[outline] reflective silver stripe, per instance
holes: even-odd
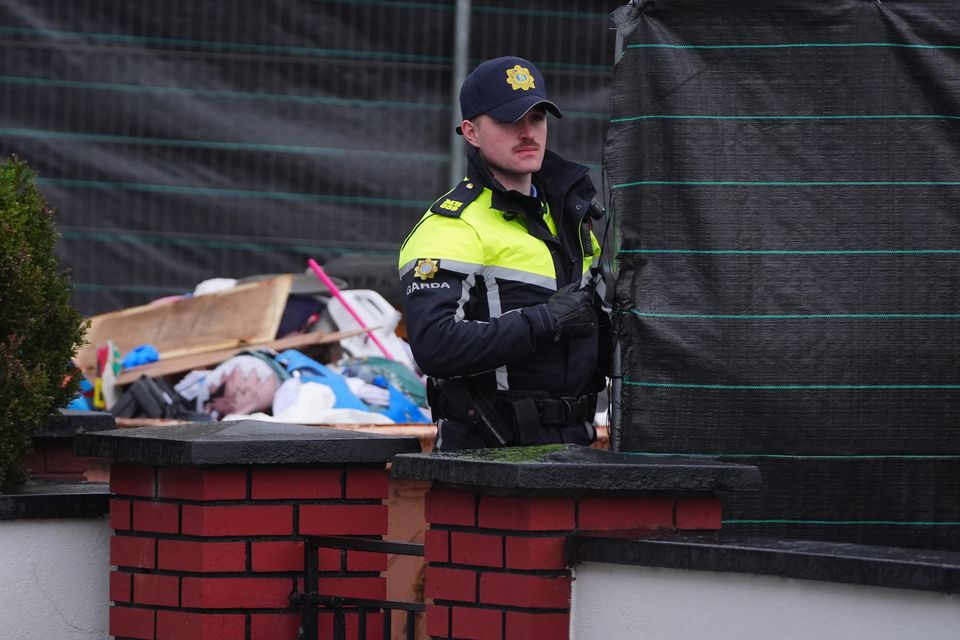
[[[508,371],[506,364],[498,367],[495,372],[498,390],[509,390]],[[506,313],[520,313],[519,309],[514,309]],[[491,311],[491,318],[495,316]],[[497,316],[501,315],[498,308],[498,312]]]
[[[477,274],[482,272],[483,268],[482,264],[459,261],[443,258],[438,259],[440,270],[446,270],[464,274]]]
[[[606,300],[607,288],[606,283],[602,277],[598,274],[596,279],[597,281],[596,292],[601,300]]]
[[[502,313],[502,307],[499,292],[499,286],[497,282],[494,278],[488,278],[485,271],[484,276],[484,281],[486,286],[487,296],[488,314],[491,319],[499,317]]]
[[[441,270],[448,270],[456,273],[467,274],[472,274],[479,273],[482,268],[481,264],[470,263],[441,258],[437,258]],[[416,267],[416,263],[423,258],[418,258],[408,262],[399,268],[399,273],[401,277]]]
[[[502,391],[505,390],[509,390],[508,375],[506,365],[497,368],[496,373],[497,388]]]
[[[553,291],[557,288],[555,278],[542,276],[523,271],[500,267],[486,266],[482,272],[487,289],[487,299],[490,319],[500,317],[503,313],[499,290],[498,280],[504,280],[529,284]],[[509,390],[508,370],[505,364],[496,369],[495,373],[498,390]],[[519,310],[512,310],[513,313]]]
[[[417,260],[413,260],[399,267],[399,274],[401,278],[408,272],[414,269],[416,265]]]
[[[589,270],[582,274],[580,282],[580,288],[583,288],[590,284],[592,277],[591,271]]]
[[[471,272],[461,283],[461,295],[457,302],[457,308],[455,313],[454,320],[457,322],[463,321],[465,316],[464,308],[470,297],[471,292],[476,283],[476,275]]]
[[[581,288],[587,286],[592,280],[601,279],[600,274],[601,259],[599,255],[593,255],[590,266],[581,276]]]
[[[485,277],[484,281],[486,286],[487,293],[488,315],[489,319],[498,318],[502,313],[502,308],[497,284],[495,279]],[[506,367],[502,366],[497,369],[496,376],[499,389],[506,389]]]
[[[485,266],[482,271],[485,280],[492,280],[496,278],[513,282],[520,282],[536,286],[553,291],[557,288],[556,277],[544,276],[524,271],[496,266]]]
[[[481,264],[458,261],[442,258],[438,259],[440,270],[445,270],[466,275],[475,274],[482,274],[486,280],[495,278],[528,284],[551,290],[556,290],[556,278],[549,276],[544,276],[520,270],[497,266],[486,266]],[[419,258],[408,262],[398,269],[401,276],[414,269]]]

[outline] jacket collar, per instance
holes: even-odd
[[[519,211],[530,208],[539,208],[539,201],[565,194],[576,182],[586,176],[589,170],[586,166],[568,161],[550,150],[546,150],[541,170],[532,175],[538,190],[538,199],[515,191],[507,191],[492,174],[489,167],[476,148],[470,145],[467,152],[468,166],[467,176],[469,180],[482,184],[493,192],[492,204],[495,208],[506,211]]]
[[[507,212],[519,213],[525,211],[532,213],[540,209],[540,198],[534,198],[528,194],[522,194],[514,190],[507,191],[503,185],[494,177],[489,167],[475,147],[470,146],[468,150],[468,179],[481,184],[492,191],[491,205],[496,209]]]
[[[540,171],[533,175],[550,195],[564,194],[578,181],[588,175],[589,171],[588,167],[567,160],[548,149],[545,153],[544,161]]]

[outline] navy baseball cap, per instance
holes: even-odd
[[[519,57],[507,56],[483,62],[466,77],[460,89],[460,104],[463,119],[467,120],[485,114],[499,122],[514,122],[521,118],[534,106],[541,105],[560,119],[562,114],[559,108],[547,98],[545,80],[537,68],[530,62]],[[462,134],[460,127],[455,130]]]

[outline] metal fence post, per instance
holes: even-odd
[[[459,89],[467,73],[469,61],[470,20],[471,0],[456,0],[454,33],[452,77],[450,112],[450,164],[449,185],[453,186],[462,180],[465,174],[465,161],[462,137],[455,132],[455,128],[461,123],[461,117],[459,103]]]

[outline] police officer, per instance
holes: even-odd
[[[531,62],[517,57],[503,57],[482,63],[465,79],[459,95],[463,121],[457,129],[469,145],[467,178],[436,201],[415,226],[401,248],[399,266],[406,329],[415,361],[428,378],[428,398],[438,426],[437,450],[445,451],[498,446],[558,443],[590,444],[597,437],[593,426],[597,391],[604,388],[610,324],[601,302],[604,293],[600,272],[600,248],[591,223],[602,215],[586,167],[565,160],[547,149],[547,114],[562,118],[561,110],[548,99],[543,76]]]

